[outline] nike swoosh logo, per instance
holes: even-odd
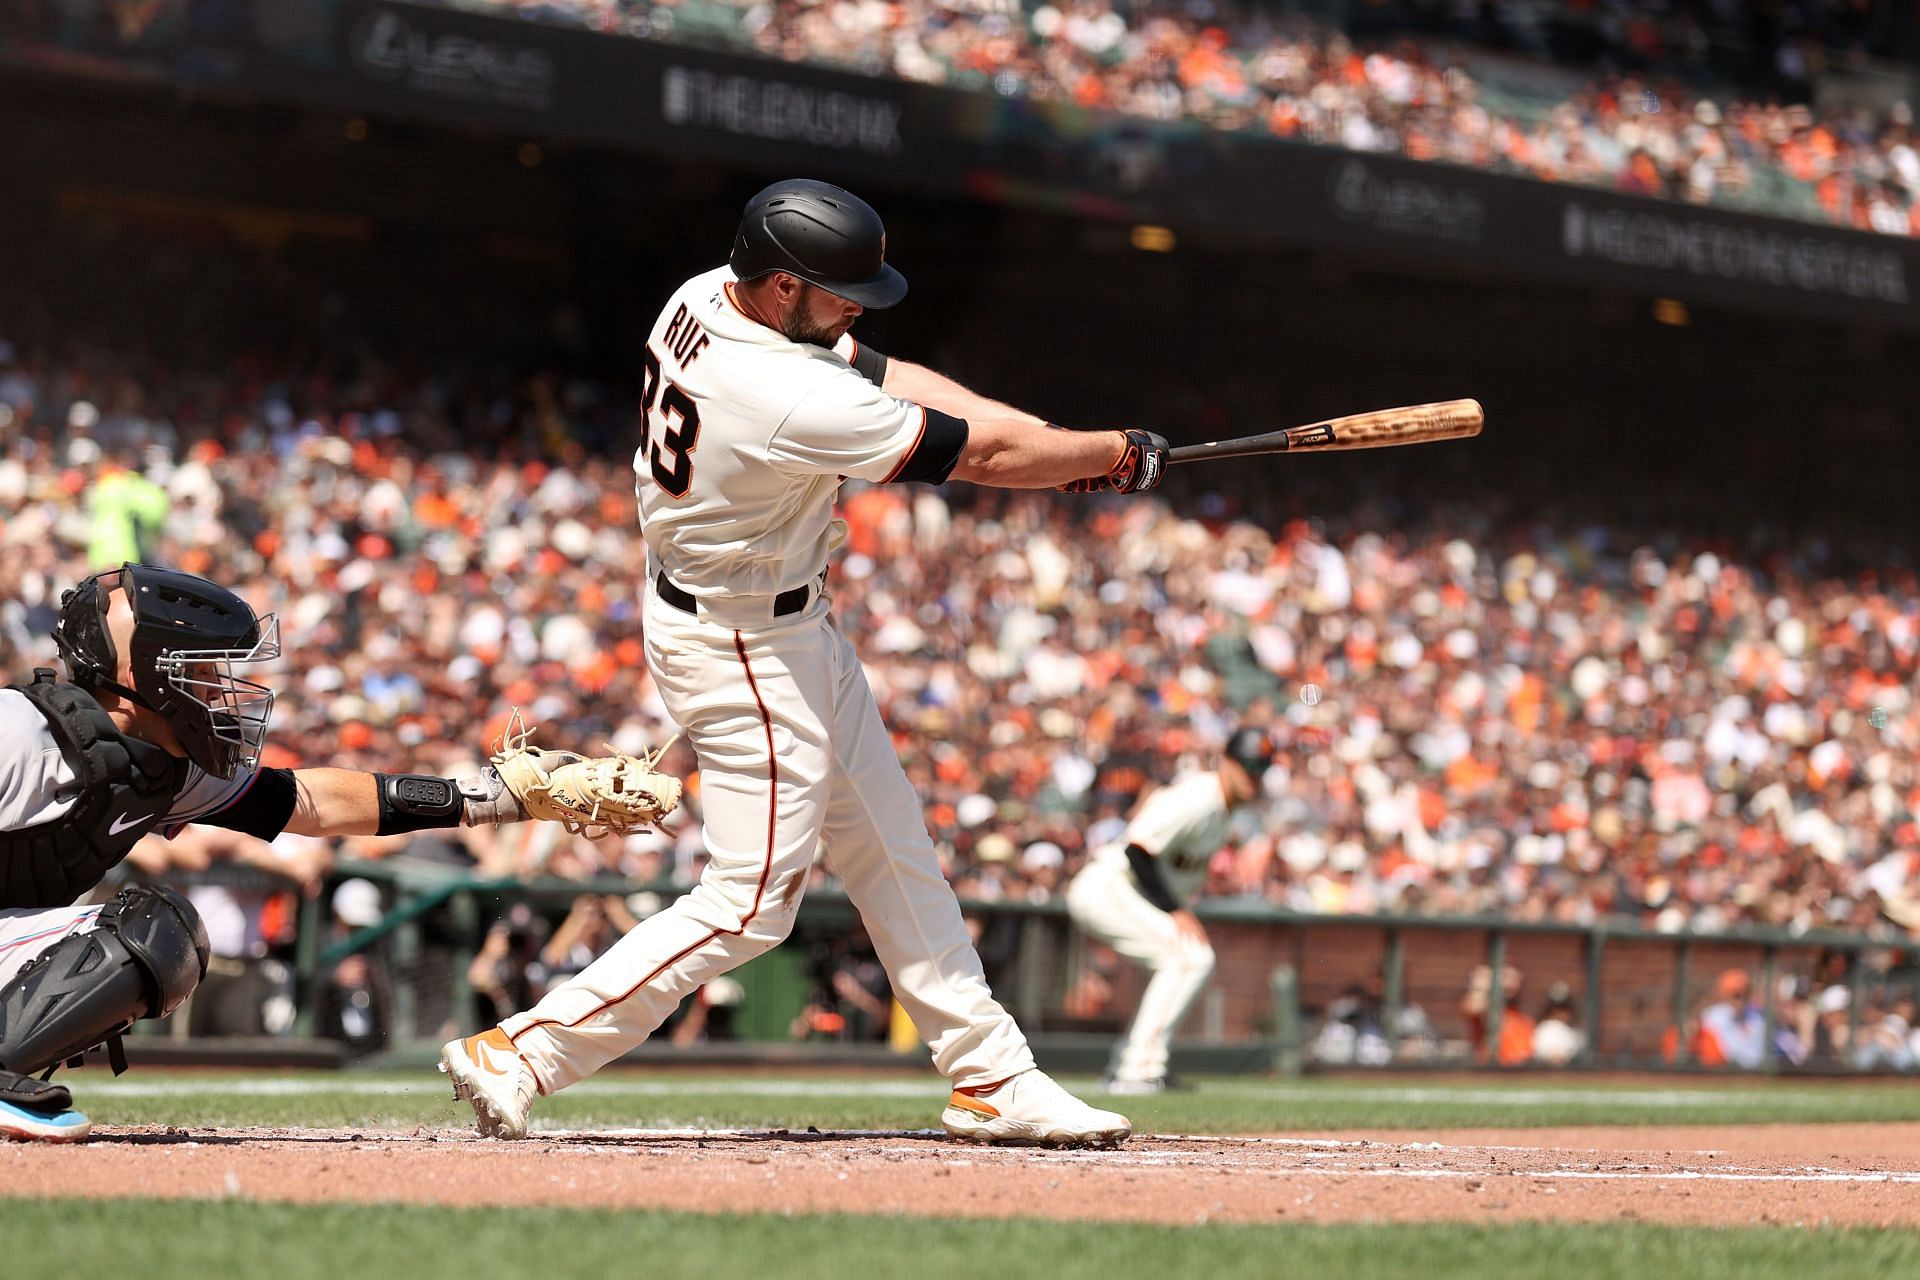
[[[124,831],[151,821],[154,815],[150,815],[129,819],[129,815],[122,815],[110,824],[110,835],[116,835]]]
[[[491,1074],[500,1075],[510,1074],[519,1056],[516,1050],[510,1047],[503,1049],[483,1038],[475,1038],[472,1042],[471,1058],[480,1069]]]

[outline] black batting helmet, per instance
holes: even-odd
[[[177,735],[190,760],[211,775],[226,779],[257,764],[275,695],[268,687],[236,677],[235,664],[269,661],[280,656],[276,615],[259,618],[237,594],[208,580],[179,571],[130,563],[92,576],[65,592],[53,637],[74,683],[84,688],[110,690],[160,714]],[[113,588],[124,592],[136,620],[129,654],[134,688],[118,683],[119,657],[106,618]]]
[[[904,299],[908,288],[906,278],[885,262],[886,230],[879,216],[865,201],[836,186],[811,179],[789,179],[767,186],[747,204],[731,251],[730,267],[743,282],[774,271],[785,271],[834,294],[873,309],[889,308]]]
[[[1244,726],[1233,733],[1226,746],[1225,755],[1243,768],[1254,781],[1258,782],[1271,765],[1277,748],[1274,739],[1268,731],[1254,726]]]

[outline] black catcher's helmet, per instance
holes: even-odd
[[[884,261],[886,238],[881,218],[866,202],[839,187],[811,179],[789,179],[765,188],[747,204],[729,260],[736,277],[746,281],[779,269],[869,309],[885,309],[898,303],[907,295],[907,279]]]
[[[1269,731],[1253,726],[1245,726],[1235,731],[1228,741],[1224,755],[1241,766],[1257,784],[1272,763],[1277,747]]]
[[[258,617],[238,595],[208,580],[179,571],[130,563],[89,577],[65,593],[53,637],[75,684],[92,690],[108,689],[164,716],[194,764],[215,777],[228,778],[257,764],[275,696],[266,686],[237,678],[233,670],[237,664],[271,661],[280,655],[277,616]],[[118,683],[119,658],[106,619],[113,588],[123,591],[135,615],[130,657],[134,688]]]

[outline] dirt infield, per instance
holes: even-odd
[[[1629,1220],[1701,1225],[1778,1224],[1920,1225],[1920,1124],[1446,1132],[1411,1141],[1406,1133],[1249,1137],[1146,1136],[1110,1152],[975,1148],[928,1132],[844,1133],[641,1131],[544,1133],[522,1143],[487,1142],[456,1131],[376,1132],[298,1129],[105,1129],[82,1145],[0,1145],[0,1186],[10,1195],[238,1197],[279,1200],[583,1206],[1149,1221],[1154,1222]]]

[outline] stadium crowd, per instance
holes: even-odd
[[[1468,16],[1450,22],[1429,5],[1360,6],[1351,31],[1219,0],[1130,5],[1109,0],[1051,0],[1029,7],[997,0],[665,0],[642,6],[623,0],[501,0],[481,6],[526,17],[654,38],[714,34],[788,61],[814,61],[927,83],[946,83],[1168,122],[1177,121],[1459,164],[1696,203],[1729,203],[1889,234],[1920,234],[1920,164],[1908,102],[1818,110],[1808,105],[1811,78],[1832,49],[1848,55],[1892,50],[1861,35],[1893,28],[1861,20],[1858,6],[1809,3],[1772,7],[1755,42],[1766,67],[1755,89],[1689,88],[1686,73],[1714,46],[1708,35],[1740,24],[1720,8],[1639,4],[1454,7]],[[1455,44],[1423,38],[1434,33],[1544,56],[1579,48],[1600,73],[1559,99],[1514,85],[1490,95]]]
[[[1920,923],[1911,888],[1919,880],[1920,586],[1907,568],[1847,573],[1650,530],[1500,521],[1496,507],[1397,512],[1359,496],[1322,522],[1211,497],[1189,518],[1162,501],[1093,501],[977,490],[865,487],[845,496],[848,546],[830,581],[840,620],[857,642],[939,846],[964,897],[1034,901],[1054,897],[1091,848],[1113,837],[1141,788],[1210,758],[1236,722],[1271,724],[1281,759],[1213,865],[1207,891],[1320,912],[1484,913],[1575,923],[1622,916],[1659,927],[1836,926],[1900,936]],[[203,418],[215,430],[180,439],[124,385],[0,351],[0,661],[16,674],[53,657],[47,636],[60,591],[92,566],[144,555],[221,577],[281,617],[288,642],[268,763],[459,771],[471,765],[516,705],[557,744],[646,747],[672,732],[644,669],[636,624],[643,559],[625,464],[571,445],[544,459],[512,448],[419,453],[411,419],[428,408],[301,414],[268,382]],[[599,845],[541,828],[464,832],[455,851],[490,871],[691,880],[700,861],[698,778],[674,834]],[[536,394],[507,415],[535,439],[549,406]],[[668,767],[694,767],[683,746]]]

